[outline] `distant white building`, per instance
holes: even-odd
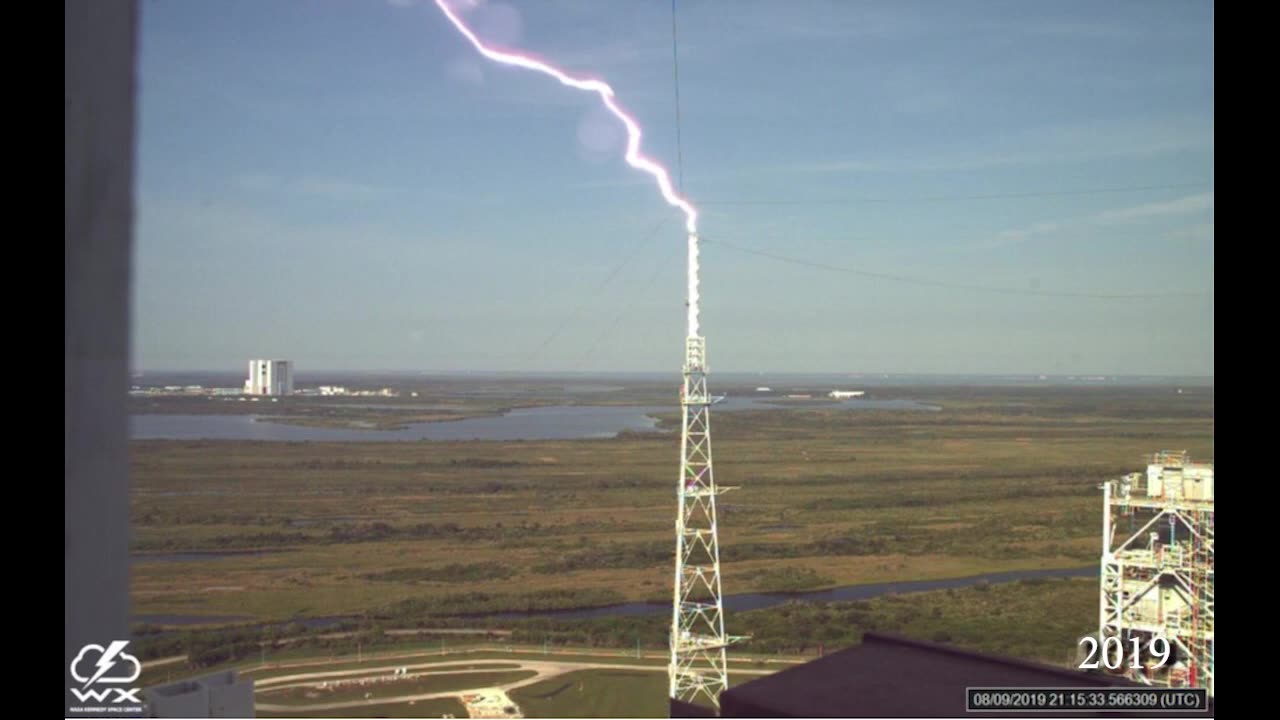
[[[292,361],[276,359],[255,359],[249,361],[249,374],[244,386],[244,393],[254,395],[288,395],[294,393]]]
[[[865,396],[865,391],[848,391],[834,390],[828,393],[828,396],[835,399],[847,399]]]

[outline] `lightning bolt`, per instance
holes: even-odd
[[[632,167],[647,173],[653,177],[664,200],[684,213],[688,240],[688,335],[693,338],[699,334],[698,254],[697,211],[691,203],[674,189],[667,168],[641,152],[642,131],[636,119],[619,104],[610,85],[600,79],[575,77],[531,55],[491,48],[482,41],[445,0],[435,0],[436,4],[451,23],[484,57],[500,64],[532,70],[554,78],[562,84],[579,90],[596,93],[607,110],[623,124],[627,133],[625,160]]]
[[[106,649],[95,664],[98,670],[88,681],[84,683],[83,687],[87,687],[92,684],[97,680],[115,665],[115,657],[128,645],[128,641],[113,641]]]

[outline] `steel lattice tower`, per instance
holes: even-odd
[[[446,0],[436,0],[437,7],[483,57],[503,65],[528,69],[552,77],[563,85],[597,95],[606,110],[622,123],[627,132],[626,164],[653,177],[666,203],[684,212],[688,243],[688,318],[681,398],[683,421],[681,470],[677,488],[678,501],[673,612],[671,636],[670,697],[694,702],[703,694],[718,708],[718,694],[727,687],[726,646],[735,639],[724,634],[715,496],[730,488],[717,488],[713,480],[709,408],[713,400],[707,394],[705,340],[699,332],[697,209],[674,189],[666,168],[641,152],[641,130],[638,121],[619,104],[612,87],[599,78],[576,77],[531,55],[487,47]]]
[[[1214,478],[1212,464],[1192,463],[1187,453],[1163,451],[1152,457],[1146,473],[1135,473],[1103,483],[1104,505],[1099,614],[1099,643],[1113,637],[1121,640],[1123,649],[1129,653],[1131,639],[1137,638],[1140,647],[1155,637],[1164,638],[1173,648],[1175,661],[1156,668],[1145,656],[1136,670],[1127,663],[1121,670],[1132,679],[1145,684],[1179,687],[1202,687],[1214,694]],[[1117,519],[1128,519],[1130,528],[1119,532]]]
[[[677,488],[676,549],[672,623],[670,640],[669,697],[692,703],[704,695],[718,709],[720,693],[728,687],[726,647],[738,638],[725,635],[716,507],[716,496],[733,488],[717,487],[714,477],[711,440],[710,407],[713,401],[707,390],[706,342],[698,330],[698,240],[696,234],[689,234],[689,314],[681,394],[682,421],[681,466]]]

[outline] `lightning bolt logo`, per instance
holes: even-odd
[[[95,644],[90,644],[83,647],[71,665],[71,675],[77,681],[83,683],[82,687],[85,688],[100,680],[104,683],[127,683],[132,682],[140,676],[141,668],[140,663],[135,656],[123,652],[129,641],[118,640],[112,642],[106,647]],[[86,678],[78,670],[87,653],[92,650],[99,652],[100,656],[94,664],[96,671]],[[133,664],[133,671],[126,677],[106,677],[106,673],[121,662]]]
[[[128,641],[113,641],[104,651],[100,658],[95,664],[97,668],[97,672],[84,683],[84,686],[91,685],[115,665],[115,658],[127,645]]]

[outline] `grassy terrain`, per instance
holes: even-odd
[[[265,398],[242,396],[162,395],[158,396],[131,396],[129,402],[130,414],[239,415],[260,415],[259,421],[320,428],[348,428],[378,430],[397,430],[413,423],[448,421],[499,415],[513,407],[526,407],[545,404],[533,398],[517,404],[505,404],[495,399],[466,401],[458,399],[440,399],[433,401],[401,397],[287,397]]]
[[[307,672],[338,672],[367,669],[367,672],[351,675],[344,675],[341,679],[347,679],[385,675],[389,666],[409,666],[421,663],[452,660],[447,657],[419,657],[402,660],[378,660],[371,658],[356,662],[327,662],[309,667],[278,667],[248,668],[239,673],[243,676],[253,678],[260,689],[269,689],[272,685],[264,685],[263,681],[274,678],[291,676]],[[441,669],[452,671],[474,670],[483,671],[517,670],[521,668],[517,663],[505,662],[483,662],[459,665],[451,665]],[[474,659],[469,657],[462,657],[456,659]]]
[[[779,643],[810,654],[827,653],[858,642],[864,629],[886,631],[1065,666],[1074,656],[1077,638],[1096,620],[1096,583],[1088,579],[1019,582],[885,597],[868,601],[821,604],[802,603],[730,616],[731,632],[750,626],[758,635],[741,649],[760,650],[760,644]],[[513,691],[512,695],[529,717],[665,717],[666,675],[660,672],[594,670],[575,672]],[[757,661],[734,665],[774,669],[780,667]],[[746,681],[746,676],[736,675],[735,684]],[[657,666],[663,661],[657,658],[648,661]]]
[[[364,628],[487,625],[459,615],[669,599],[677,436],[632,434],[612,440],[383,443],[268,443],[217,441],[133,441],[131,513],[134,551],[165,552],[231,549],[278,551],[188,562],[140,562],[133,565],[132,608],[138,614],[233,615],[283,623],[297,617],[355,616]],[[725,593],[796,590],[851,584],[953,577],[1013,569],[1079,567],[1097,562],[1101,480],[1142,468],[1144,455],[1163,448],[1188,449],[1196,459],[1213,460],[1213,389],[1156,388],[911,388],[876,388],[878,398],[903,397],[942,406],[941,412],[839,410],[820,404],[807,409],[723,412],[714,416],[717,481],[742,488],[722,498],[720,525]],[[1060,599],[1048,596],[1047,605],[1020,607],[1026,587],[999,606],[986,606],[977,589],[894,605],[880,604],[787,627],[791,647],[771,631],[776,615],[730,614],[731,631],[755,635],[763,652],[849,642],[840,622],[976,643],[1030,657],[1060,657],[1062,640],[1034,639],[1050,629],[1038,622]],[[496,623],[531,641],[540,635],[579,644],[663,643],[662,617],[583,625],[575,635],[542,623]],[[657,391],[643,387],[609,395],[609,401],[640,399]],[[243,642],[256,657],[257,641],[289,634],[271,629]],[[565,398],[529,391],[518,402],[563,402]],[[990,612],[1015,613],[1020,624],[1004,627]],[[1061,634],[1083,633],[1094,620],[1081,610],[1078,628]],[[1062,585],[1086,598],[1089,582]],[[496,390],[483,402],[509,402]]]
[[[535,675],[534,670],[522,671],[502,671],[463,673],[401,679],[392,681],[331,685],[322,690],[313,685],[277,689],[265,688],[256,693],[257,701],[275,704],[294,704],[301,705],[360,700],[376,700],[381,698],[491,687],[526,679]]]
[[[445,698],[397,704],[376,704],[365,707],[354,707],[323,711],[309,711],[294,713],[257,710],[256,717],[341,718],[438,718],[449,716],[456,718],[466,718],[467,714],[465,707],[458,699]]]
[[[778,670],[788,666],[766,661],[770,653],[787,652],[813,657],[859,643],[864,630],[890,632],[1059,665],[1069,665],[1079,637],[1096,622],[1097,582],[1087,579],[1036,580],[889,596],[863,601],[828,603],[801,602],[729,616],[729,632],[752,631],[754,638],[734,650],[729,673],[735,685],[749,678],[733,671],[742,668]],[[458,667],[492,671],[499,665],[485,665],[484,661],[517,662],[523,659],[548,659],[565,662],[612,662],[663,667],[667,659],[660,649],[666,628],[662,617],[587,620],[587,625],[621,624],[620,634],[645,638],[644,658],[636,659],[630,649],[619,648],[546,655],[536,645],[512,646],[514,652],[501,650],[435,655],[430,645],[406,643],[382,647],[356,663],[353,655],[337,655],[338,662],[317,666],[258,669],[247,663],[240,666],[241,673],[256,680],[302,672],[459,660],[477,661]],[[666,673],[622,670],[578,671],[514,691],[512,695],[530,717],[574,717],[665,716]],[[293,648],[267,657],[269,663],[325,660],[330,654],[315,649]],[[581,632],[576,623],[550,624],[539,620],[540,629],[526,629],[529,634],[559,639],[557,634]],[[436,712],[402,705],[383,705],[372,716],[430,716]],[[390,653],[423,652],[411,658],[391,659]],[[277,702],[279,693],[260,693],[262,702]],[[357,710],[345,716],[370,716]]]
[[[514,690],[510,694],[528,718],[578,717],[667,717],[669,713],[667,695],[667,677],[665,673],[655,672],[616,670],[589,670],[570,673],[545,681]]]
[[[730,634],[751,636],[751,640],[735,648],[735,656],[747,651],[765,657],[774,654],[809,657],[859,643],[864,631],[894,632],[932,641],[953,643],[976,650],[1059,664],[1074,656],[1077,639],[1097,625],[1097,579],[1034,579],[1015,582],[885,596],[868,600],[822,603],[797,601],[759,610],[727,614],[726,629]],[[622,618],[598,618],[585,621],[526,620],[516,624],[513,639],[529,643],[579,641],[585,636],[603,645],[624,648],[640,640],[644,647],[664,648],[671,618],[660,615]]]
[[[565,404],[618,405],[671,404],[670,385],[647,383],[627,385],[602,384],[598,382],[534,380],[511,378],[460,381],[455,378],[435,378],[397,374],[380,377],[362,373],[357,376],[299,379],[299,388],[328,384],[345,386],[349,392],[394,389],[399,395],[288,396],[272,398],[245,396],[215,396],[183,393],[130,395],[129,410],[133,414],[251,414],[263,416],[262,421],[312,427],[394,430],[412,423],[446,421],[499,415],[511,409]],[[215,373],[171,378],[148,384],[154,389],[169,384],[199,384],[206,388],[243,386],[242,376]]]
[[[729,616],[729,632],[753,632],[752,650],[800,653],[827,652],[859,643],[865,630],[897,633],[926,640],[950,643],[976,650],[1061,665],[1074,658],[1078,638],[1092,630],[1097,622],[1098,587],[1096,579],[1034,580],[889,596],[863,601],[828,603],[799,603]]]

